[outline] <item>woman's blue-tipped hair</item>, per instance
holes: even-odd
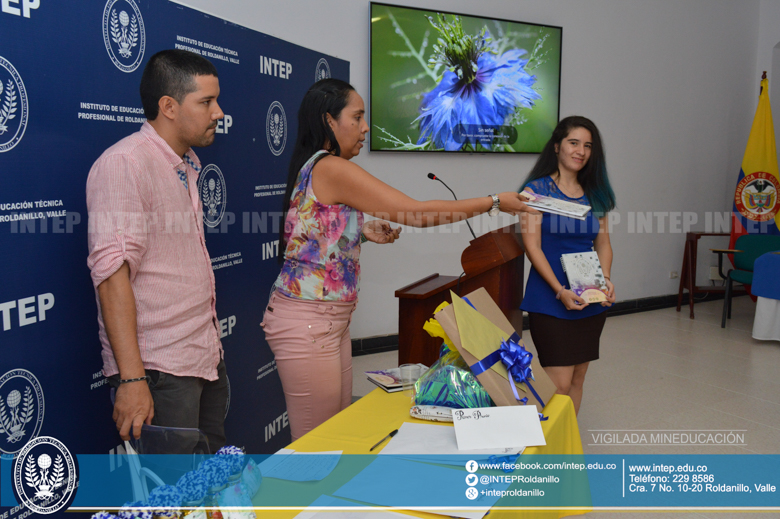
[[[530,182],[553,174],[558,168],[558,158],[555,152],[555,146],[560,144],[571,131],[577,128],[587,129],[591,133],[592,141],[591,155],[586,165],[579,171],[577,179],[590,203],[596,216],[602,216],[616,207],[615,195],[608,178],[604,150],[599,130],[591,120],[581,116],[571,116],[565,118],[558,123],[550,139],[543,149],[536,163],[519,190],[524,189]]]

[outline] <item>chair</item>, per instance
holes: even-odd
[[[131,434],[131,441],[125,441],[134,501],[146,501],[149,495],[149,480],[153,483],[152,489],[165,483],[174,484],[185,473],[197,468],[201,460],[209,453],[208,442],[204,433],[200,429],[153,426],[143,424],[140,437],[137,441]]]
[[[780,249],[780,235],[747,234],[737,238],[734,249],[712,249],[718,256],[718,267],[720,275],[726,282],[721,328],[725,328],[726,320],[731,318],[732,294],[734,281],[747,285],[751,285],[753,281],[753,270],[756,259],[766,253]],[[723,254],[733,254],[734,269],[729,270],[725,277],[722,272]]]

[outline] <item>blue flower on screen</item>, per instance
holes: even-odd
[[[420,106],[420,115],[415,121],[420,123],[420,135],[417,143],[422,144],[430,139],[436,147],[451,151],[461,150],[464,140],[458,142],[453,134],[458,124],[469,125],[500,126],[520,108],[532,108],[535,100],[542,98],[533,88],[537,77],[527,73],[524,68],[529,60],[521,58],[527,51],[520,49],[512,49],[498,55],[489,32],[483,28],[481,34],[474,36],[464,34],[458,16],[451,23],[439,14],[439,24],[430,19],[432,24],[442,35],[434,49],[435,53],[429,63],[441,62],[447,67],[438,85],[430,92],[424,96]],[[481,142],[488,150],[491,144]]]

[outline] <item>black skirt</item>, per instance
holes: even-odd
[[[581,319],[562,319],[545,314],[529,312],[530,334],[538,354],[538,358],[542,367],[553,366],[572,366],[599,359],[599,342],[606,318],[606,312],[602,312],[593,316]]]

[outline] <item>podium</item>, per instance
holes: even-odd
[[[438,359],[440,339],[431,337],[423,329],[423,324],[433,316],[433,312],[442,302],[450,300],[450,290],[460,295],[484,287],[497,303],[518,333],[522,331],[522,312],[519,308],[523,297],[524,255],[519,222],[485,234],[474,239],[461,255],[461,263],[464,273],[460,276],[445,276],[433,274],[397,290],[394,295],[399,299],[399,364],[422,362],[429,366]]]

